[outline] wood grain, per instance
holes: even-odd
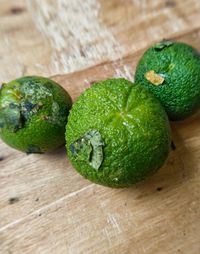
[[[65,149],[61,148],[54,152],[43,155],[27,155],[11,149],[0,141],[0,253],[4,254],[17,253],[67,253],[71,254],[82,253],[132,253],[136,254],[175,253],[195,254],[200,252],[200,222],[199,218],[200,198],[200,142],[200,112],[184,122],[172,123],[173,139],[177,149],[172,151],[166,164],[158,173],[143,183],[137,185],[127,189],[111,189],[96,185],[84,179],[76,173],[67,159]],[[83,44],[78,44],[78,36],[72,37],[76,39],[74,45],[68,45],[69,41],[73,42],[72,38],[66,43],[60,52],[52,41],[52,36],[47,17],[42,13],[38,13],[39,1],[33,1],[31,6],[24,1],[1,0],[0,17],[0,77],[6,81],[22,74],[34,74],[49,75],[67,89],[74,99],[95,81],[111,77],[123,76],[132,80],[136,64],[146,47],[155,41],[165,38],[172,38],[189,43],[200,50],[200,5],[199,1],[189,0],[184,2],[180,1],[151,1],[121,0],[113,1],[100,0],[97,5],[96,26],[100,26],[96,35],[93,29],[94,38],[90,37],[88,41],[84,38]],[[111,33],[114,40],[116,55],[98,55],[102,52],[106,52],[105,48],[95,53],[91,59],[87,54],[87,45],[109,45],[104,42]],[[80,56],[75,55],[74,62],[61,62],[55,67],[52,63],[52,56],[59,57],[64,54],[66,58],[74,47],[78,50],[82,49],[83,58],[80,65],[75,65]],[[59,8],[55,1],[45,1],[41,4],[50,8],[46,15],[51,12],[52,8]],[[55,25],[59,27],[61,16],[54,18]],[[94,6],[95,1],[86,1],[89,6]],[[42,28],[39,24],[37,18],[42,18]],[[65,73],[75,68],[75,73]],[[62,7],[64,2],[58,1]],[[66,33],[63,38],[67,40]],[[67,8],[63,10],[67,13]]]

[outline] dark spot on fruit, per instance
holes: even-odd
[[[48,80],[45,84],[48,89],[53,90],[54,88],[54,84],[52,82],[48,82]]]
[[[17,7],[12,7],[10,10],[10,11],[13,15],[17,15],[20,14],[25,11],[25,9],[21,7],[19,7],[15,6]]]
[[[35,201],[38,202],[39,200],[39,198],[36,198]]]
[[[162,191],[163,189],[163,187],[157,187],[156,191],[157,190],[158,191]]]
[[[171,148],[173,151],[176,150],[176,147],[173,141],[171,143]]]
[[[19,198],[17,197],[13,197],[9,199],[9,204],[13,204],[19,202]]]
[[[3,161],[5,159],[2,157],[0,157],[0,161]]]
[[[4,128],[4,121],[3,123],[2,119],[0,119],[0,128]]]
[[[43,215],[41,214],[40,212],[39,216]]]
[[[39,147],[31,144],[27,146],[29,147],[28,148],[26,153],[28,154],[35,153],[39,153],[39,154],[43,153]]]
[[[20,110],[19,105],[18,105],[15,103],[9,103],[9,106],[4,108],[3,107],[2,113],[2,117],[1,122],[2,122],[1,126],[8,128],[13,132],[15,132],[19,129],[23,127],[23,119],[22,119]]]
[[[37,104],[33,104],[30,102],[25,102],[23,106],[24,106],[25,109],[29,112],[33,110],[33,109],[36,105]]]
[[[127,205],[126,201],[124,205],[127,206]]]
[[[75,155],[76,155],[76,149],[74,145],[72,144],[70,144],[69,148],[72,154]]]
[[[16,104],[11,102],[9,105],[9,108],[12,109],[18,108],[18,104],[17,106]]]
[[[6,86],[7,83],[2,83],[2,86],[1,84],[0,88],[4,88],[2,87]]]

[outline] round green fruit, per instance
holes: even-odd
[[[171,120],[181,120],[193,114],[200,106],[200,55],[194,48],[189,45],[183,43],[170,41],[163,41],[156,44],[147,50],[139,61],[136,70],[135,81],[143,85],[153,93],[158,98],[165,109],[168,115]]]
[[[170,129],[168,119],[164,110],[157,99],[146,89],[142,86],[134,84],[124,79],[110,79],[95,84],[84,92],[80,96],[73,105],[68,119],[68,123],[66,129],[66,136],[68,156],[76,170],[87,179],[99,184],[111,187],[125,187],[140,181],[152,174],[163,164],[170,150]]]
[[[46,78],[34,76],[26,76],[28,77],[23,77],[2,85],[0,92],[0,137],[5,143],[14,148],[29,153],[42,153],[57,148],[65,143],[65,128],[67,121],[67,119],[72,103],[71,99],[67,92],[59,85],[55,82]]]

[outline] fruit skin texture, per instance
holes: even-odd
[[[3,84],[0,90],[0,137],[5,143],[14,148],[27,153],[41,153],[52,150],[64,144],[65,142],[65,128],[67,121],[68,114],[72,104],[71,98],[63,88],[55,82],[46,78],[35,76],[27,76],[12,81],[6,84]]]
[[[158,98],[165,109],[168,115],[171,120],[181,120],[193,114],[200,106],[200,55],[196,50],[189,45],[180,42],[164,41],[153,46],[147,50],[139,61],[136,70],[135,78],[136,82],[142,84],[152,92]],[[164,78],[164,82],[160,85],[156,85],[150,82],[145,76],[151,69],[157,74]]]
[[[126,187],[131,185],[144,179],[155,172],[163,164],[166,159],[170,149],[170,129],[168,119],[164,110],[157,99],[146,89],[140,85],[136,85],[124,79],[111,79],[94,84],[91,88],[84,91],[73,105],[68,119],[68,123],[66,129],[66,145],[68,156],[76,170],[87,179],[99,184],[111,187]],[[103,149],[103,160],[96,158],[101,164],[99,168],[95,168],[91,166],[92,161],[95,149],[87,149],[88,142],[84,147],[82,142],[91,130],[98,132],[102,139],[99,143],[99,154]],[[84,152],[79,156],[74,152],[79,142],[84,148]]]

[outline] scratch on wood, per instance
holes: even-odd
[[[88,79],[84,79],[84,84],[88,87],[90,87],[90,81]]]
[[[82,192],[93,187],[96,184],[91,184],[78,190],[68,194],[42,207],[41,208],[34,211],[26,216],[21,218],[6,225],[0,228],[0,233],[6,230],[11,227],[12,227],[25,220],[31,217],[31,216],[38,215],[42,214],[43,212],[54,205],[57,205],[67,199],[73,197]]]
[[[120,77],[127,79],[131,81],[135,80],[134,79],[133,74],[133,70],[129,67],[131,66],[125,65],[124,64],[123,68],[115,68],[115,70],[116,74],[113,76],[117,78]]]
[[[110,236],[109,232],[105,227],[103,230],[103,234],[105,235],[107,240],[108,240],[110,246],[112,246],[111,236]]]
[[[109,214],[107,220],[108,223],[111,224],[114,229],[117,233],[121,233],[121,230],[116,218],[115,215]]]

